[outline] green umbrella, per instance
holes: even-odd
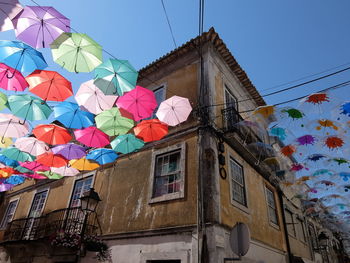
[[[130,91],[135,88],[138,75],[138,73],[130,63],[126,60],[109,59],[105,62],[97,67],[96,66],[95,73],[95,79],[94,84],[106,95],[117,95],[122,96],[124,92]]]
[[[134,121],[130,119],[123,117],[120,112],[118,108],[114,107],[112,108],[104,111],[99,114],[95,117],[95,120],[97,128],[101,130],[107,134],[111,136],[126,134],[134,125]]]
[[[21,151],[15,147],[9,147],[11,148],[7,148],[1,151],[0,154],[1,154],[13,160],[23,162],[30,161],[34,161],[35,157],[28,153]]]
[[[19,95],[12,95],[8,97],[8,101],[7,103],[10,110],[16,116],[24,118],[24,120],[32,120],[30,121],[38,120],[42,120],[47,119],[52,112],[52,109],[42,100],[38,98],[24,94]]]
[[[114,151],[119,152],[125,154],[133,152],[137,150],[138,150],[144,146],[144,142],[141,140],[137,138],[132,134],[124,134],[126,135],[121,135],[116,138],[110,143]]]
[[[36,173],[47,177],[49,179],[59,179],[63,178],[63,176],[57,173],[50,171],[37,171]]]
[[[94,68],[102,63],[102,47],[92,39],[85,34],[75,33],[67,33],[63,32],[56,40],[54,40],[50,46],[52,50],[52,53],[54,61],[70,72],[91,72]]]
[[[2,109],[6,108],[7,102],[7,97],[4,93],[0,92],[0,110],[4,110]]]

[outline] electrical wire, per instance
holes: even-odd
[[[176,50],[177,48],[177,46],[173,32],[170,22],[165,6],[163,0],[161,0],[161,5],[162,3],[163,10],[165,14],[168,25],[172,38],[175,48]]]

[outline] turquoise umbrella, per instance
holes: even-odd
[[[24,120],[32,120],[30,121],[38,120],[42,120],[47,119],[52,112],[52,110],[46,103],[46,102],[38,98],[24,94],[19,95],[12,95],[8,97],[8,106],[11,112],[16,116],[24,118]]]
[[[122,96],[124,92],[128,92],[135,88],[138,75],[138,73],[132,65],[126,60],[110,59],[95,68],[95,79],[94,84],[106,95],[117,95]]]
[[[103,148],[99,148],[92,151],[87,154],[86,159],[94,160],[95,161],[101,165],[114,162],[118,157],[118,155],[114,150],[110,149]]]
[[[11,147],[9,148],[3,149],[0,153],[1,154],[13,160],[23,162],[30,161],[34,161],[35,157],[28,153],[20,151],[20,150],[15,147]]]
[[[132,134],[124,134],[126,135],[121,135],[116,138],[110,143],[113,149],[117,152],[119,152],[125,154],[133,152],[138,150],[144,146],[144,142],[141,140],[137,138]]]

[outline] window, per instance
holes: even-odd
[[[151,202],[161,201],[166,200],[181,198],[184,196],[184,181],[185,159],[185,143],[183,143],[161,150],[153,152],[151,175],[152,188],[151,193]]]
[[[19,199],[15,199],[17,200],[10,201],[8,205],[2,221],[1,223],[1,227],[2,229],[6,228],[8,223],[11,221],[12,221],[14,215],[18,202]]]
[[[78,180],[75,181],[74,188],[72,194],[70,205],[70,207],[79,207],[80,205],[80,199],[79,199],[83,194],[84,192],[88,191],[92,187],[93,177],[94,176],[91,176]]]
[[[242,166],[238,164],[238,163],[231,158],[230,161],[230,165],[231,185],[231,196],[232,200],[233,200],[244,206],[247,206],[246,194],[243,170]]]
[[[236,127],[234,126],[237,122],[241,121],[240,120],[238,112],[238,105],[237,100],[232,94],[226,85],[225,86],[225,109],[223,109],[225,117],[225,124],[227,129],[230,129]]]
[[[232,95],[232,94],[228,87],[225,84],[225,100],[226,108],[230,108],[231,107],[238,111],[238,105],[236,97]]]
[[[293,213],[291,211],[287,210],[285,210],[285,216],[287,228],[287,231],[289,235],[296,237],[295,223],[294,222]]]
[[[156,113],[161,102],[165,100],[165,86],[162,86],[158,88],[154,90],[153,90],[157,103],[158,106],[157,107],[154,111],[154,112],[150,119],[158,118],[156,117]]]
[[[302,219],[298,218],[297,219],[297,229],[299,240],[302,240],[300,241],[306,242],[306,236],[304,227],[304,223]]]
[[[265,187],[267,200],[268,210],[269,221],[274,224],[277,225],[278,225],[278,221],[276,205],[275,200],[274,192],[272,191],[267,187]]]
[[[311,239],[311,244],[313,249],[318,249],[317,236],[313,225],[311,224],[309,224],[308,227],[309,235]]]

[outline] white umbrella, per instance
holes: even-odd
[[[169,125],[170,126],[174,126],[187,120],[188,117],[192,110],[192,108],[188,99],[186,98],[181,97],[177,96],[172,96],[172,97],[162,102],[159,107],[157,111],[156,115],[160,121],[165,123]]]

